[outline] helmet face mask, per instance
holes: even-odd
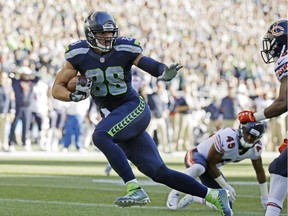
[[[261,52],[261,56],[264,62],[267,64],[271,63],[277,60],[283,53],[287,51],[287,48],[288,20],[281,20],[272,24],[269,28],[265,36],[262,41],[262,46],[263,48]]]
[[[88,43],[91,47],[99,50],[102,52],[107,52],[111,50],[112,49],[116,39],[118,36],[119,32],[113,17],[109,14],[106,12],[101,12],[95,12],[91,14],[85,19],[84,28],[86,39]]]
[[[245,124],[240,124],[239,129],[239,137],[240,147],[246,149],[252,148],[261,138],[264,132],[264,124],[261,122],[249,122]]]
[[[274,60],[273,56],[274,52],[272,48],[271,50],[271,41],[270,39],[265,37],[262,41],[263,50],[261,52],[261,56],[263,60],[266,64],[274,62]]]

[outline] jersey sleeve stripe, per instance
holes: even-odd
[[[216,150],[220,153],[224,152],[223,151],[221,144],[220,138],[219,135],[216,135],[215,137],[215,141],[214,145]]]
[[[125,51],[135,53],[142,53],[142,48],[140,47],[138,47],[130,45],[125,45],[121,44],[123,45],[118,45],[114,47],[116,51]]]
[[[75,56],[80,54],[84,54],[88,53],[89,49],[90,48],[76,48],[78,49],[74,49],[65,53],[65,58],[67,59],[75,57]]]
[[[192,150],[194,149],[190,149],[189,152],[188,150],[185,156],[185,164],[187,168],[193,166],[191,165],[195,164],[194,160],[193,159],[193,154]]]
[[[281,80],[283,77],[288,75],[288,63],[282,65],[276,69],[276,75],[279,80]]]

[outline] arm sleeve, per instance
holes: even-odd
[[[137,65],[137,67],[138,67],[143,70],[147,72],[153,76],[156,77],[161,76],[164,70],[167,66],[166,65],[155,60],[149,57],[145,56],[143,56],[139,61]]]

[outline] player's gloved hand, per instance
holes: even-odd
[[[255,122],[256,122],[256,120],[252,111],[245,110],[238,113],[238,118],[240,123]]]
[[[236,192],[234,188],[230,185],[227,186],[223,189],[225,189],[229,191],[229,199],[233,204],[235,202],[236,198]]]
[[[268,200],[268,196],[261,196],[261,203],[264,209],[268,208],[267,207]]]
[[[90,91],[92,87],[92,81],[88,79],[87,80],[85,83],[82,82],[80,78],[79,77],[76,85],[76,89],[75,92],[70,93],[69,97],[71,101],[77,102],[85,99],[90,96]]]
[[[177,74],[178,72],[183,66],[179,65],[179,63],[175,63],[177,64],[173,64],[168,67],[165,68],[163,74],[156,79],[164,81],[169,81],[173,79]]]

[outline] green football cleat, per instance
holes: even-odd
[[[223,189],[211,189],[211,191],[207,195],[205,198],[206,201],[216,206],[216,207],[221,214],[221,216],[232,216],[233,214],[232,210],[230,207],[227,190]]]
[[[130,191],[129,191],[127,195],[123,197],[120,197],[115,200],[115,204],[121,207],[139,206],[142,206],[147,204],[150,203],[150,200],[147,194],[142,188]]]

